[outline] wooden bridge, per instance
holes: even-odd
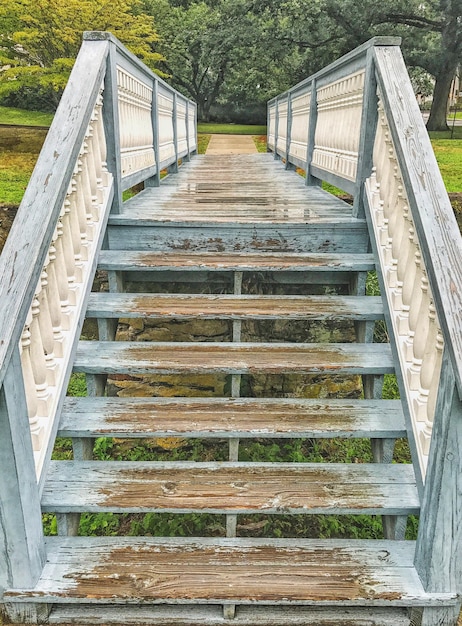
[[[0,261],[0,465],[0,601],[10,621],[27,623],[217,625],[229,622],[244,626],[327,625],[456,625],[460,608],[462,535],[462,300],[462,242],[395,38],[376,38],[268,103],[268,155],[196,156],[196,106],[149,71],[108,33],[86,33],[83,45]],[[226,537],[78,536],[79,517],[84,512],[207,514],[226,516]],[[383,539],[262,538],[239,536],[238,516],[245,515],[382,515]],[[368,437],[372,443],[373,463],[244,462],[241,451],[246,440],[266,440]],[[147,439],[173,436],[226,442],[225,458],[139,461],[93,461],[93,443],[99,437]],[[174,321],[224,320],[226,340],[162,341],[117,334],[119,319],[129,326],[140,319]],[[222,382],[220,392],[143,397],[127,384],[119,395],[108,394],[117,382],[164,381],[171,375],[184,379],[205,375]],[[357,392],[343,397],[299,397],[273,382],[297,374],[302,385],[316,377],[355,379]],[[86,373],[88,397],[66,397],[71,371]],[[73,457],[69,460],[50,460],[56,436],[73,438]],[[407,436],[414,463],[392,463],[395,439]],[[402,400],[382,400],[383,376],[395,372]],[[79,340],[85,317],[98,320],[99,341]],[[311,342],[310,324],[331,324],[330,342]],[[352,206],[320,189],[323,179],[353,195]],[[376,269],[382,297],[365,296],[366,275]],[[43,537],[43,512],[57,515],[58,536]],[[421,515],[417,541],[404,539],[409,514]],[[385,319],[390,343],[373,343],[374,324]],[[108,291],[91,291],[96,269],[108,278]],[[307,341],[291,340],[290,322],[303,323]],[[264,322],[282,323],[282,336],[270,342]],[[259,394],[248,391],[257,375],[270,381]],[[145,189],[123,203],[122,192],[141,182]]]

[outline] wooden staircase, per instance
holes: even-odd
[[[456,626],[462,589],[461,536],[462,341],[460,331],[462,245],[422,129],[422,121],[395,40],[376,38],[268,104],[268,155],[196,156],[196,106],[155,76],[108,33],[88,33],[0,261],[0,460],[4,477],[0,484],[0,603],[13,623],[113,624],[283,626]],[[135,530],[108,536],[79,536],[82,513],[163,517],[162,532]],[[381,517],[382,538],[366,539],[298,530],[309,517],[348,516]],[[370,440],[368,462],[318,455],[317,462],[305,453],[323,441]],[[135,454],[102,460],[94,451],[109,441],[143,449],[143,461]],[[71,370],[86,376],[87,397],[65,397]],[[72,452],[66,460],[50,459],[56,436],[72,438]],[[396,373],[401,400],[382,399],[383,376]],[[178,521],[202,516],[215,519],[212,531],[186,530]],[[394,463],[395,440],[408,437],[413,463]],[[320,189],[322,179],[353,195],[353,206]],[[365,296],[367,273],[376,270],[382,297]],[[80,339],[85,317],[97,321],[98,340]],[[420,515],[418,540],[405,539],[408,515]],[[44,537],[42,514],[56,515],[58,535]],[[385,321],[390,343],[374,342],[374,326]],[[298,451],[284,458],[264,452],[290,444]],[[122,204],[122,191],[142,183],[145,189]],[[151,335],[134,329],[157,323],[169,332]],[[109,290],[90,290],[96,271]],[[171,451],[159,449],[160,438],[177,438]],[[223,329],[214,334],[199,330],[210,321]],[[292,170],[297,166],[308,172],[305,179]]]
[[[107,605],[119,605],[110,621],[189,624],[194,619],[215,625],[232,618],[239,624],[334,624],[409,624],[405,607],[411,604],[433,604],[436,596],[425,593],[413,564],[415,543],[403,540],[406,515],[419,513],[420,503],[412,464],[391,463],[394,439],[406,435],[401,402],[381,399],[380,385],[383,375],[395,372],[389,344],[367,342],[375,321],[384,319],[381,298],[364,296],[364,277],[375,266],[363,234],[361,248],[351,252],[350,224],[356,238],[365,223],[345,216],[352,208],[316,189],[325,202],[317,212],[312,199],[310,211],[318,233],[329,230],[322,212],[343,208],[343,231],[329,234],[301,253],[292,231],[301,228],[297,221],[264,221],[264,216],[278,213],[277,198],[262,215],[263,239],[255,218],[248,239],[254,249],[264,244],[265,252],[247,252],[246,225],[236,219],[250,203],[240,194],[239,172],[262,179],[269,188],[276,177],[291,181],[292,194],[311,195],[297,174],[285,171],[267,155],[240,158],[198,157],[155,189],[146,190],[126,203],[125,212],[109,220],[108,237],[110,249],[101,251],[98,266],[109,274],[109,286],[132,291],[91,293],[86,317],[98,319],[101,340],[79,342],[73,371],[86,373],[91,397],[65,399],[58,435],[74,439],[74,460],[51,461],[41,500],[42,511],[57,514],[60,534],[77,535],[79,514],[87,512],[201,514],[227,515],[227,537],[88,537],[60,536],[47,538],[47,563],[34,589],[6,591],[7,601],[44,603],[52,607],[50,622],[82,623],[106,619]],[[382,540],[236,537],[236,515],[268,515],[383,515],[386,538]],[[350,438],[371,438],[377,463],[240,462],[239,440]],[[98,437],[153,438],[173,436],[200,439],[229,439],[229,460],[177,461],[92,461],[93,440]],[[241,397],[241,376],[283,375],[361,376],[364,382],[364,398]],[[203,374],[230,376],[232,397],[105,397],[105,384],[111,375],[132,377],[178,375],[186,378]],[[140,317],[167,321],[220,319],[230,321],[234,342],[119,341],[116,332],[118,318],[129,321]],[[356,343],[310,343],[247,341],[242,329],[247,320],[294,320],[312,323],[349,324],[357,330]],[[193,215],[191,221],[155,217],[166,195],[172,203],[178,196],[171,191],[176,178],[180,197],[178,214]],[[226,188],[229,215],[213,222],[214,198],[220,203],[222,171],[235,181]],[[233,285],[235,293],[208,293],[218,272],[223,285]],[[207,216],[201,214],[201,174],[207,182]],[[144,287],[162,284],[162,293],[134,292],[140,278]],[[242,293],[251,276],[265,295]],[[220,241],[220,253],[203,241],[207,229]],[[268,249],[268,240],[284,241],[284,251]],[[304,238],[311,238],[311,221],[305,218]],[[194,190],[182,193],[185,179],[194,181]],[[164,231],[168,229],[175,245],[167,249]],[[244,231],[242,246],[236,246],[234,232]],[[188,293],[178,293],[187,282]],[[289,295],[294,289],[306,295]]]

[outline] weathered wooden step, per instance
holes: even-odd
[[[261,372],[269,374],[300,373],[356,374],[380,374],[393,373],[394,367],[390,346],[386,344],[332,343],[328,344],[264,343],[235,343],[143,342],[81,341],[78,346],[74,366],[74,371],[95,374],[101,373],[118,374],[159,374],[205,373],[246,374]]]
[[[209,462],[51,461],[42,496],[42,511],[47,512],[121,512],[222,513],[249,514],[254,513],[277,514],[379,514],[398,515],[417,514],[420,506],[413,467],[409,464],[254,463]]]
[[[172,436],[195,437],[225,437],[231,435],[241,438],[256,437],[263,438],[307,437],[311,438],[336,437],[398,438],[406,436],[401,402],[397,400],[277,399],[227,398],[189,398],[69,397],[65,399],[58,435],[65,437],[165,437]]]
[[[231,623],[236,626],[409,626],[410,622],[406,609],[377,607],[365,608],[339,607],[341,608],[292,606],[237,606],[235,617],[231,620],[223,616],[223,607],[210,605],[155,605],[101,606],[88,604],[84,605],[62,604],[52,610],[49,620],[50,624],[90,625],[105,624],[131,625],[150,624],[154,626],[227,626]]]
[[[215,604],[317,604],[357,606],[396,606],[448,604],[457,604],[457,593],[426,593],[413,566],[415,543],[408,541],[272,539],[245,539],[203,538],[196,540],[178,538],[128,537],[51,537],[46,539],[47,556],[42,575],[33,589],[6,590],[3,598],[5,602],[73,603],[84,602],[116,604],[140,603]]]
[[[153,271],[165,270],[172,271],[242,271],[246,272],[259,271],[276,272],[280,271],[301,272],[311,271],[324,272],[338,272],[367,271],[376,269],[373,254],[337,253],[299,253],[295,254],[282,252],[276,253],[258,253],[240,252],[220,253],[179,251],[175,252],[158,252],[143,250],[102,250],[99,257],[98,267],[103,270],[126,271],[146,270]]]
[[[263,296],[245,295],[241,296],[204,294],[198,295],[134,294],[99,292],[91,294],[88,302],[87,317],[108,318],[122,318],[141,317],[186,319],[190,318],[213,319],[239,319],[244,318],[259,319],[332,320],[375,320],[383,318],[383,305],[380,297],[340,296]]]

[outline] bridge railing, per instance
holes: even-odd
[[[83,324],[86,300],[92,284],[98,251],[101,247],[109,211],[119,212],[122,201],[122,191],[138,183],[158,185],[161,170],[167,167],[176,169],[180,159],[187,160],[196,150],[196,105],[170,87],[130,53],[109,33],[90,32],[84,34],[84,41],[0,259],[0,412],[5,428],[3,444],[11,448],[9,453],[30,467],[40,486],[54,442],[58,418],[70,375],[73,357]],[[15,429],[31,434],[20,441],[21,452],[11,447]]]
[[[268,103],[268,146],[275,156],[306,171],[306,185],[319,185],[323,179],[354,195],[353,216],[366,217],[376,258],[378,277],[384,303],[402,402],[407,420],[410,445],[423,503],[420,521],[416,564],[428,591],[462,591],[462,570],[455,556],[462,547],[457,530],[462,512],[462,448],[462,239],[434,155],[399,48],[400,41],[392,38],[375,38]]]

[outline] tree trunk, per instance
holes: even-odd
[[[449,129],[447,123],[448,101],[451,84],[455,72],[455,68],[446,66],[442,70],[436,77],[436,80],[433,95],[433,100],[429,118],[427,122],[427,129],[430,131],[448,131]]]

